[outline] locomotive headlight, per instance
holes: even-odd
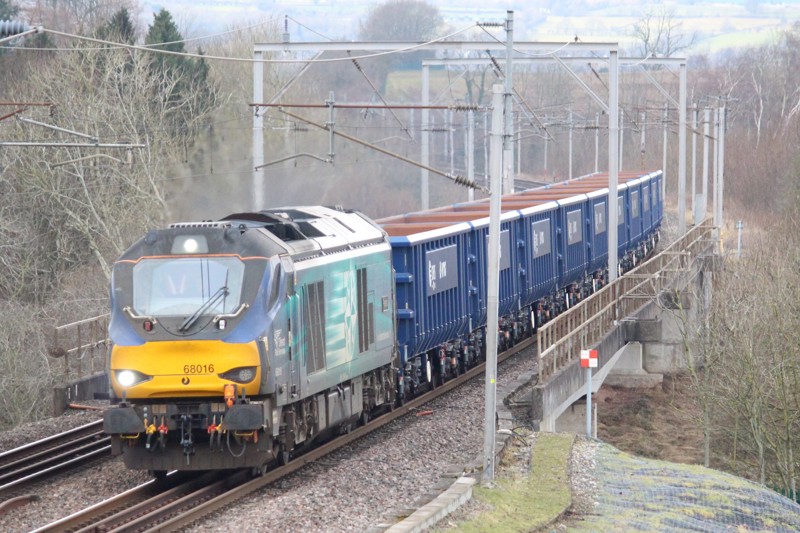
[[[149,376],[134,370],[117,370],[115,373],[117,383],[123,387],[129,387],[153,378]]]
[[[219,375],[221,378],[243,384],[251,382],[256,376],[257,367],[240,367],[228,371]]]
[[[205,235],[177,235],[173,241],[171,251],[172,254],[203,254],[208,253],[208,244]]]

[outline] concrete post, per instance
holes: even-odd
[[[494,84],[492,95],[493,112],[492,117],[492,128],[490,222],[488,240],[487,313],[486,340],[485,413],[484,438],[484,469],[481,483],[491,483],[494,478],[495,457],[496,393],[499,295],[499,261],[500,245],[499,241],[500,219],[501,187],[503,164],[502,106],[503,86]]]
[[[430,140],[429,134],[430,122],[430,110],[426,108],[429,104],[429,67],[423,64],[422,91],[421,89],[423,109],[421,111],[421,134],[420,138],[421,150],[421,163],[426,166],[430,166],[429,144]],[[429,171],[424,168],[420,170],[421,183],[420,186],[421,210],[427,210],[429,207]]]
[[[686,63],[681,63],[680,68],[679,82],[680,86],[679,107],[678,151],[679,152],[678,169],[678,229],[680,237],[686,233],[686,111],[687,99],[686,88],[687,82]]]
[[[254,170],[264,164],[264,130],[263,111],[256,108],[253,120],[252,153],[253,164],[252,183],[252,189],[253,207],[254,211],[260,211],[265,207],[264,202],[264,169]],[[257,103],[264,101],[263,96],[263,60],[263,53],[259,51],[254,51],[253,74],[253,101]]]
[[[617,277],[618,249],[618,231],[617,218],[618,206],[617,202],[618,190],[618,152],[617,148],[618,134],[618,51],[614,50],[609,53],[609,144],[608,148],[609,170],[609,192],[607,233],[608,231],[608,274],[609,282],[614,281]]]

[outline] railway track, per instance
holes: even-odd
[[[103,457],[110,456],[110,438],[103,433],[102,419],[79,427],[42,439],[0,454],[0,497],[6,496],[13,490],[49,475],[72,468]]]
[[[251,478],[248,471],[238,471],[222,476],[219,471],[200,476],[189,473],[174,473],[159,481],[153,480],[38,529],[33,533],[44,533],[68,531],[84,533],[100,531],[135,532],[159,532],[176,531],[276,481],[382,427],[485,372],[485,364],[481,364],[450,381],[344,435],[292,459],[289,463],[269,471],[258,477]],[[498,356],[498,362],[503,361],[534,344],[535,338],[528,338]]]

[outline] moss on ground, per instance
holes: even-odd
[[[526,533],[545,526],[558,518],[571,504],[571,497],[567,467],[574,437],[568,435],[540,434],[536,439],[531,452],[530,474],[518,473],[497,479],[493,488],[475,487],[473,497],[488,510],[466,521],[459,522],[453,531],[468,533]]]
[[[572,532],[725,531],[757,531],[792,532],[800,530],[800,506],[766,488],[737,477],[700,466],[671,463],[633,456],[603,443],[597,453],[597,467],[595,473],[598,485],[595,497],[596,504],[592,514],[567,521],[567,529]]]

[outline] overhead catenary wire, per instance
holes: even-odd
[[[46,28],[42,28],[43,32],[64,37],[111,46],[122,48],[183,57],[187,57],[208,60],[216,60],[234,62],[275,64],[314,63],[329,63],[345,61],[351,61],[352,57],[329,58],[323,59],[264,59],[229,57],[185,52],[179,52],[122,43],[68,33]],[[469,30],[477,26],[474,24],[438,38],[403,48],[355,56],[356,59],[372,58],[411,52],[425,47],[431,44],[444,41]]]
[[[371,104],[310,104],[272,103],[251,103],[250,107],[282,107],[305,108],[324,108],[326,109],[331,107],[345,109],[431,109],[461,111],[478,111],[482,108],[478,105],[468,104],[436,105],[415,105],[411,104],[405,105],[399,105],[387,104],[383,105]],[[382,126],[384,129],[392,126]]]
[[[450,174],[420,163],[411,159],[368,142],[353,136],[334,130],[327,125],[320,124],[279,107],[279,111],[297,120],[299,120],[326,131],[330,131],[334,134],[348,140],[377,151],[384,154],[428,171],[451,180],[457,184],[472,188],[477,189],[490,195],[490,191],[485,187],[479,185],[463,176]]]
[[[302,23],[287,14],[285,18],[294,22],[299,26],[329,41],[334,41],[334,39],[327,36],[317,31]]]
[[[234,33],[238,33],[246,31],[273,21],[271,19],[267,19],[239,28],[235,28],[221,32],[178,40],[141,45],[146,48],[152,48],[174,44],[186,43],[211,39]],[[5,49],[37,51],[75,51],[75,48],[37,47],[13,46],[0,46],[0,48]],[[106,45],[102,47],[92,48],[81,48],[80,51],[96,51],[107,50],[109,47],[114,48],[125,48],[128,46],[123,43],[116,43],[113,45]]]
[[[531,116],[537,123],[539,128],[543,130],[550,140],[554,140],[554,139],[547,130],[542,121],[527,102],[517,90],[512,87],[512,93],[520,103],[521,106],[527,115],[531,125],[535,126],[531,120],[530,122]],[[487,49],[487,54],[493,67],[493,70],[499,79],[504,80],[505,78],[505,73],[497,60]]]
[[[364,71],[357,59],[352,57],[349,50],[347,53],[356,69],[360,72],[373,91],[373,92],[380,100],[384,105],[388,106],[388,104],[376,86]],[[391,107],[388,107],[389,111],[402,130],[414,144],[416,144],[416,140],[411,134],[408,127],[405,124]]]

